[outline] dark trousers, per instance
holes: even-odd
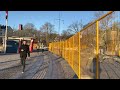
[[[23,73],[25,69],[25,65],[26,57],[21,57],[21,63],[23,66]]]
[[[37,49],[37,52],[39,56],[39,49]]]
[[[44,51],[44,49],[42,49],[42,54]]]

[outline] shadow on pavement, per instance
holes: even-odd
[[[7,55],[20,54],[18,53],[9,53],[3,54],[5,53],[0,53],[0,56]]]
[[[90,72],[94,73],[93,74],[93,78],[96,79],[96,74],[97,64],[96,60],[97,61],[95,57],[94,56],[92,63],[91,62],[91,67]],[[98,70],[99,74],[99,78],[100,78],[100,74],[102,71],[102,69],[100,67],[100,61],[98,64],[99,72]]]
[[[78,79],[78,76],[75,74],[73,77],[73,79]]]

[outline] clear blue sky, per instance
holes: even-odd
[[[18,29],[19,24],[21,24],[25,25],[27,23],[33,23],[38,30],[45,22],[49,22],[55,25],[55,29],[58,33],[58,27],[59,25],[58,20],[55,20],[59,18],[59,11],[9,11],[8,14],[8,25],[12,27],[13,29],[13,27]],[[61,19],[64,20],[64,25],[62,21],[61,23],[61,29],[60,33],[63,30],[67,29],[67,28],[72,22],[76,21],[80,21],[82,18],[83,23],[86,24],[90,22],[92,20],[94,20],[94,11],[60,11],[61,15]],[[5,11],[0,11],[0,24],[5,25]]]

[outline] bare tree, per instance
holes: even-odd
[[[107,16],[106,17],[99,21],[99,27],[100,33],[99,31],[100,36],[99,34],[100,40],[100,45],[106,52],[107,50],[107,45],[109,41],[108,42],[108,38],[111,36],[106,33],[109,33],[111,31],[110,26],[111,25],[109,25],[111,21],[113,18],[113,14],[111,14]],[[104,11],[95,11],[94,15],[95,17],[95,19],[97,19],[104,15],[106,12]]]
[[[62,40],[65,40],[71,37],[73,34],[72,34],[67,30],[63,30],[62,33],[62,37],[61,35]]]
[[[35,28],[34,24],[30,23],[28,23],[24,25],[24,29],[34,29]]]
[[[35,27],[34,24],[30,23],[28,23],[24,25],[24,29],[22,30],[15,30],[14,28],[13,32],[14,30],[13,34],[14,36],[25,37],[29,37],[38,36],[39,33]]]
[[[48,43],[53,40],[51,40],[52,38],[51,39],[53,32],[54,34],[54,25],[50,24],[52,23],[47,22],[43,25],[42,26],[41,28],[40,26],[40,30],[45,36],[46,40],[46,44],[48,47]]]
[[[104,18],[101,20],[100,21],[100,25],[101,29],[107,30],[105,29],[107,29],[110,22],[113,18],[113,14],[109,14],[111,15],[108,15]],[[94,15],[95,17],[95,19],[97,19],[104,15],[105,13],[106,15],[106,11],[95,11]]]
[[[34,36],[35,36],[36,29],[34,24],[30,23],[28,23],[24,25],[24,29],[23,32],[24,32],[26,36],[31,36],[29,37]]]
[[[69,32],[73,33],[77,33],[78,32],[83,28],[83,24],[82,19],[80,22],[78,21],[73,22],[69,27],[68,25],[68,28]]]
[[[105,14],[105,12],[103,11],[95,11],[94,13],[95,19],[97,19],[101,17],[101,16]]]

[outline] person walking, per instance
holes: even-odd
[[[40,47],[38,44],[36,47],[38,55],[39,57],[39,53]]]
[[[23,69],[22,73],[24,73],[25,67],[25,62],[27,57],[30,58],[30,56],[29,45],[26,44],[28,43],[24,40],[22,43],[22,45],[20,47],[20,52],[21,64],[23,65]]]
[[[42,52],[43,54],[44,51],[44,47],[43,42],[41,46]]]

